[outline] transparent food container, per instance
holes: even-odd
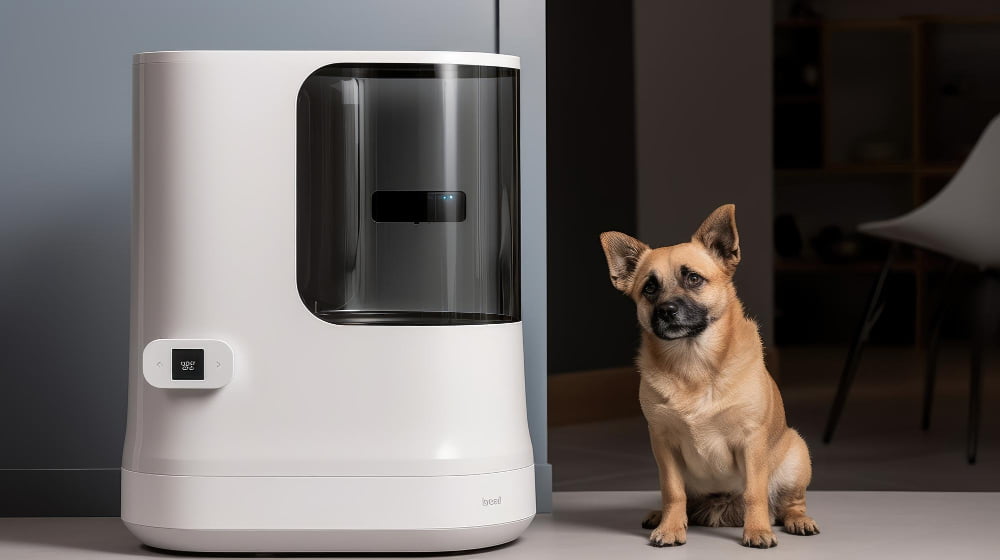
[[[483,66],[416,64],[336,64],[320,68],[306,79],[297,98],[297,284],[302,301],[317,317],[336,324],[456,325],[520,321],[518,106],[518,70]]]

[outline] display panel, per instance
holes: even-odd
[[[405,64],[340,65],[322,67],[306,79],[298,96],[297,185],[297,284],[302,301],[313,314],[334,324],[454,325],[520,321],[518,118],[518,73],[515,69],[459,65]]]
[[[377,191],[372,196],[372,219],[377,222],[463,222],[466,216],[466,197],[463,191]]]
[[[176,348],[171,350],[172,358],[172,380],[204,380],[204,349],[178,349]]]

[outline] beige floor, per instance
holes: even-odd
[[[794,347],[781,349],[782,388],[789,424],[801,432],[810,447],[814,463],[812,490],[1000,491],[1000,362],[995,355],[987,362],[978,464],[970,467],[964,459],[968,390],[968,352],[958,345],[943,349],[931,431],[923,432],[919,427],[923,372],[920,352],[906,348],[874,348],[867,350],[834,440],[829,446],[819,441],[843,362],[845,349],[837,347]],[[656,468],[649,450],[645,423],[636,407],[637,417],[551,429],[549,436],[549,453],[556,491],[645,490],[657,488]]]
[[[642,558],[741,558],[848,559],[994,559],[1000,549],[1000,534],[996,529],[996,520],[1000,515],[1000,495],[983,493],[817,492],[810,497],[810,513],[817,519],[823,533],[805,538],[776,531],[779,547],[769,550],[751,550],[739,545],[741,529],[691,527],[686,545],[665,550],[646,545],[648,532],[640,528],[640,517],[657,502],[658,492],[642,492],[576,492],[555,494],[555,513],[538,516],[519,541],[489,550],[451,555],[461,557],[528,560],[539,559],[606,560]],[[116,518],[0,518],[0,558],[7,560],[72,560],[154,558],[178,557],[142,547]]]

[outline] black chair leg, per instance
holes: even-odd
[[[892,262],[897,251],[897,245],[893,244],[890,248],[887,257],[876,282],[872,290],[864,317],[855,335],[845,364],[823,436],[824,443],[829,443],[835,430],[859,364],[863,348],[868,339],[872,328],[882,313],[884,306],[881,298],[886,280],[891,267]]]
[[[936,374],[936,368],[942,325],[951,301],[952,290],[949,290],[951,280],[958,265],[958,261],[953,261],[948,269],[940,291],[939,306],[933,321],[925,361],[925,382],[921,428],[925,431],[929,430],[931,417]]]
[[[967,457],[969,464],[975,464],[977,457],[977,448],[981,414],[981,394],[984,348],[992,338],[997,317],[997,312],[992,296],[995,288],[1000,282],[997,271],[987,270],[980,275],[977,298],[975,323],[972,338],[970,375],[970,389],[969,416],[967,432]]]

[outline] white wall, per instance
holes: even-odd
[[[772,164],[772,9],[770,1],[739,2],[719,0],[634,0],[635,46],[636,138],[638,176],[638,237],[655,247],[687,241],[703,219],[718,205],[735,202],[743,259],[736,277],[739,293],[751,315],[757,318],[766,345],[773,339]]]

